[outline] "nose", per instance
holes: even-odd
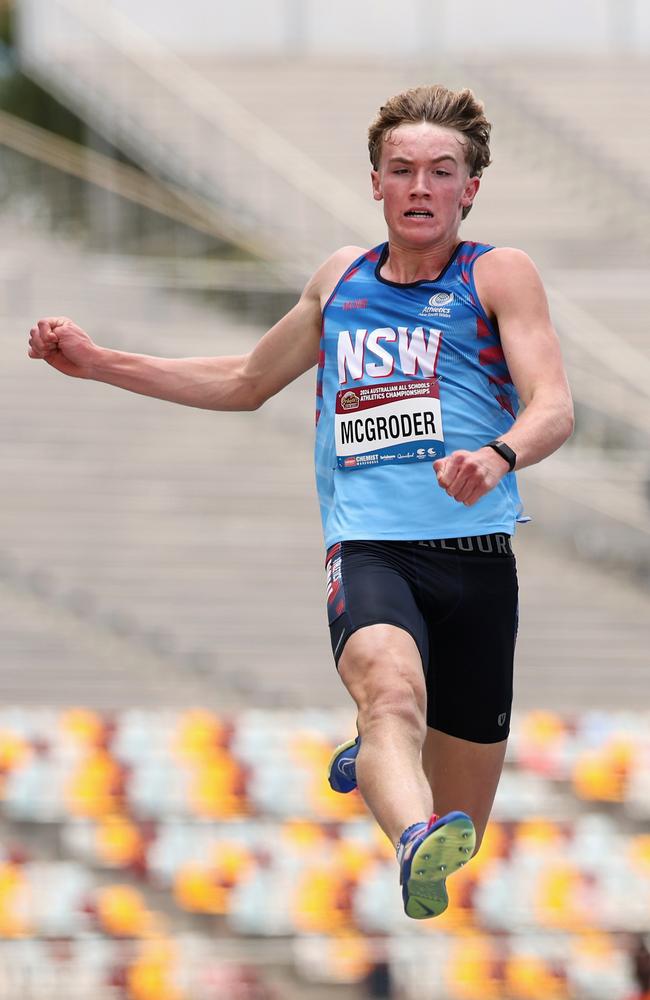
[[[413,171],[410,195],[412,198],[425,197],[429,197],[430,194],[428,182],[428,172],[424,170],[419,170]]]

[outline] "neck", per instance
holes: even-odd
[[[457,233],[438,244],[421,248],[407,247],[389,235],[388,256],[381,270],[382,277],[394,282],[407,284],[415,281],[435,279],[442,272],[460,241]]]

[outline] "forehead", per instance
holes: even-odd
[[[457,130],[427,122],[403,123],[384,136],[382,147],[382,161],[386,162],[391,157],[405,157],[411,159],[429,160],[447,155],[460,164],[466,164],[465,150],[467,142],[463,135]]]

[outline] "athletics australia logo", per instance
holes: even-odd
[[[438,292],[430,297],[427,304],[419,314],[420,316],[431,317],[449,317],[451,314],[451,306],[454,301],[454,292]]]

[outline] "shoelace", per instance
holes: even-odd
[[[438,814],[432,814],[424,830],[416,829],[421,824],[414,824],[412,831],[404,842],[401,841],[397,849],[397,858],[400,865],[406,855],[410,856],[412,849],[413,840],[423,833],[426,834],[431,830],[439,818]]]
[[[427,834],[434,825],[440,817],[434,813],[429,820],[426,829]]]

